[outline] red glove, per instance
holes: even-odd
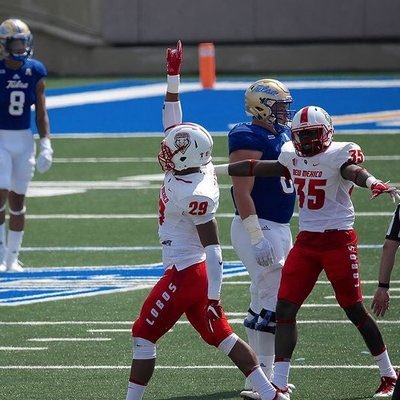
[[[372,192],[371,200],[377,197],[383,193],[388,193],[391,197],[393,201],[398,200],[400,199],[400,191],[395,187],[388,185],[388,181],[387,183],[383,183],[383,182],[378,180],[372,184],[370,188]]]
[[[175,49],[168,48],[167,51],[166,57],[167,73],[169,75],[179,75],[181,67],[183,55],[182,43],[179,39],[178,41]]]
[[[219,319],[222,318],[223,314],[222,306],[220,300],[215,300],[209,299],[208,302],[206,310],[206,317],[208,325],[209,331],[212,333],[214,333],[213,323]]]

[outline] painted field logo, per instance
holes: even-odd
[[[59,300],[136,290],[153,286],[163,273],[163,267],[159,264],[136,266],[76,267],[42,268],[26,268],[23,273],[0,273],[0,306],[14,306],[49,301]],[[238,262],[224,263],[224,273],[226,277],[245,274],[245,268]]]

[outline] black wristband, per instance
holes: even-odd
[[[389,283],[387,283],[379,282],[378,285],[378,287],[383,288],[389,289],[390,287]]]

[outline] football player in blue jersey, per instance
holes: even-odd
[[[256,177],[232,177],[232,195],[235,207],[235,215],[231,227],[231,242],[238,256],[248,270],[251,280],[250,290],[251,300],[244,324],[250,346],[254,349],[267,377],[271,380],[275,350],[275,313],[282,268],[287,255],[293,244],[289,222],[293,214],[295,201],[295,191],[291,180],[277,177]],[[252,122],[238,123],[229,133],[229,159],[231,163],[247,159],[277,160],[283,144],[291,139],[289,124],[293,112],[289,109],[293,100],[288,88],[278,80],[270,79],[263,79],[252,83],[245,93],[245,109],[247,114],[252,117]],[[251,383],[246,379],[245,390],[240,394],[246,399],[251,394]]]
[[[3,59],[0,60],[0,271],[19,272],[23,270],[18,261],[18,257],[22,242],[25,220],[25,195],[34,173],[34,166],[41,174],[51,167],[53,152],[50,141],[50,131],[45,99],[45,84],[44,79],[47,75],[46,69],[42,63],[31,58],[33,50],[32,43],[33,37],[27,25],[19,19],[8,19],[0,24],[0,54]],[[35,143],[31,128],[31,105],[35,106],[36,117],[35,121],[40,138],[40,152],[35,164]],[[6,241],[5,214],[8,201],[9,227]]]

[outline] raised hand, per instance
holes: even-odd
[[[183,51],[182,44],[180,40],[178,40],[177,44],[175,49],[168,48],[167,51],[166,58],[167,74],[170,75],[179,75],[182,63],[183,55]]]

